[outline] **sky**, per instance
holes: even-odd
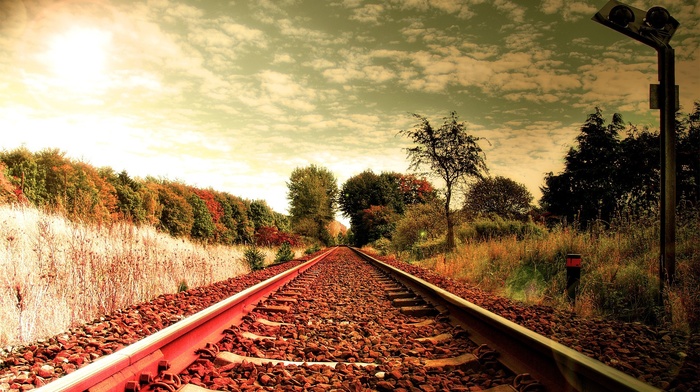
[[[470,134],[480,138],[490,175],[507,177],[526,185],[537,201],[545,174],[563,170],[563,158],[587,117],[599,106],[608,120],[618,111],[627,122],[658,129],[658,110],[649,109],[649,84],[658,83],[656,51],[590,19],[608,0],[492,0],[255,0],[164,0],[142,1],[94,0],[0,0],[0,148],[10,150],[23,146],[33,151],[56,147],[71,158],[141,178],[148,176],[176,180],[201,188],[211,188],[249,199],[264,199],[277,212],[288,213],[287,183],[293,169],[313,164],[333,171],[340,187],[349,178],[366,170],[409,173],[405,150],[411,143],[396,133],[415,126],[414,112],[438,125],[454,110]],[[680,88],[681,111],[688,112],[700,98],[700,6],[696,0],[658,0],[681,23],[671,41],[676,53],[676,80]],[[629,5],[645,10],[657,3],[632,0]]]

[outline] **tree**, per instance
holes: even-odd
[[[391,172],[383,172],[378,175],[371,170],[367,170],[348,179],[341,188],[338,204],[344,215],[349,218],[354,235],[354,244],[358,246],[364,245],[371,241],[370,237],[375,236],[369,232],[375,231],[375,227],[371,227],[367,224],[378,221],[365,219],[365,211],[373,207],[387,207],[395,214],[402,214],[407,206],[428,201],[435,197],[435,192],[432,186],[427,180],[418,178],[414,175],[407,175]],[[391,238],[391,233],[381,228],[376,229],[384,233],[386,238]]]
[[[248,219],[252,225],[255,231],[262,227],[269,226],[274,226],[274,219],[273,214],[271,209],[264,200],[254,200],[247,203],[247,213]]]
[[[11,151],[4,151],[0,153],[0,161],[5,164],[8,178],[13,185],[22,192],[31,203],[37,206],[45,206],[48,202],[44,184],[44,177],[34,154],[25,147],[21,147]]]
[[[458,115],[453,110],[448,117],[444,118],[444,124],[435,130],[426,117],[416,114],[412,115],[420,121],[413,129],[402,130],[398,133],[407,137],[416,145],[406,149],[410,164],[409,169],[417,170],[424,166],[429,168],[429,173],[442,179],[445,184],[444,194],[445,196],[444,211],[447,227],[447,233],[446,244],[449,251],[455,248],[454,233],[454,220],[451,208],[451,204],[454,192],[457,186],[464,183],[471,178],[482,178],[487,169],[484,154],[477,142],[480,138],[472,136],[466,132],[464,123],[458,121]]]
[[[693,112],[689,114],[687,118],[682,124],[681,132],[679,132],[678,145],[678,187],[677,194],[679,198],[696,206],[700,205],[700,101],[695,101]]]
[[[117,174],[110,168],[101,168],[100,175],[104,177],[115,189],[117,200],[117,211],[118,215],[117,220],[126,220],[138,225],[146,221],[147,212],[144,207],[142,196],[139,192],[143,186],[140,183],[129,177],[128,173],[125,170]]]
[[[472,185],[468,191],[464,207],[464,211],[471,215],[477,216],[480,215],[496,215],[506,219],[523,219],[530,210],[533,197],[524,185],[502,176],[495,176],[481,179]]]
[[[576,139],[577,145],[570,148],[565,158],[565,170],[557,175],[550,173],[545,176],[545,186],[541,188],[543,194],[540,204],[554,214],[564,216],[571,220],[578,218],[581,224],[586,226],[590,220],[599,219],[608,222],[614,212],[619,206],[618,202],[625,193],[621,176],[621,147],[618,133],[625,128],[621,114],[614,113],[612,122],[606,127],[600,108],[596,108],[596,112],[589,115]]]
[[[366,234],[368,243],[373,242],[381,238],[391,239],[398,217],[396,213],[388,206],[376,206],[374,205],[362,211],[361,227],[360,228],[362,232]]]
[[[445,220],[441,218],[443,210],[442,202],[438,199],[434,199],[424,204],[415,204],[408,207],[404,215],[396,224],[395,232],[393,233],[392,244],[397,250],[402,251],[410,250],[414,244],[424,241],[434,240],[444,235],[446,231],[446,225]]]
[[[193,221],[190,233],[191,238],[202,241],[206,241],[213,235],[215,228],[214,220],[211,215],[206,202],[196,193],[194,191],[186,198],[192,209],[193,217]]]
[[[287,197],[290,203],[290,219],[292,227],[300,234],[319,239],[327,242],[330,237],[327,232],[327,224],[334,220],[337,207],[338,188],[335,176],[328,169],[311,164],[307,167],[294,169],[287,184],[288,188]]]
[[[618,208],[627,210],[629,212],[654,211],[658,206],[660,194],[660,156],[659,133],[653,133],[646,129],[639,130],[633,126],[628,136],[620,142],[620,150],[618,170],[615,183],[619,188]]]
[[[159,204],[161,205],[159,225],[159,228],[167,232],[174,237],[181,237],[191,234],[192,229],[194,222],[194,215],[192,207],[182,193],[182,188],[177,184],[168,182],[160,184],[153,183],[148,184],[157,191]]]

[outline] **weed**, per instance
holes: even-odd
[[[294,253],[291,248],[290,244],[288,242],[284,242],[280,247],[277,252],[275,257],[275,261],[276,263],[280,263],[288,261],[294,259]]]
[[[264,268],[265,254],[257,247],[251,244],[244,252],[244,258],[249,267],[251,271],[255,271]]]
[[[304,251],[304,254],[309,255],[317,252],[321,249],[319,245],[317,244],[313,244]]]

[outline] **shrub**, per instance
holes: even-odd
[[[443,253],[447,250],[445,237],[437,239],[431,240],[432,241],[421,242],[414,244],[411,250],[412,256],[417,260],[426,258],[431,257],[439,253]]]
[[[178,285],[178,289],[177,292],[183,292],[188,290],[189,288],[186,281],[182,279]]]
[[[391,247],[391,242],[388,238],[381,237],[371,243],[371,247],[375,249],[381,256],[385,256],[389,253],[390,245]]]
[[[278,250],[276,254],[275,261],[276,263],[280,263],[288,261],[294,259],[294,253],[291,248],[290,244],[288,242],[284,242]]]
[[[317,252],[321,249],[319,245],[317,244],[313,244],[304,251],[304,254],[309,255]]]
[[[544,233],[544,229],[532,222],[525,222],[514,220],[504,220],[499,217],[492,219],[478,219],[465,226],[458,228],[457,233],[457,237],[463,242],[472,239],[484,241],[506,237],[515,237],[519,240],[532,237],[541,237]]]
[[[255,246],[250,246],[244,251],[244,256],[245,260],[252,271],[261,270],[264,266],[265,256],[263,252]]]

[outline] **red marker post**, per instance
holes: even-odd
[[[577,289],[580,281],[581,265],[581,254],[567,254],[566,257],[567,282],[566,287],[567,296],[569,300],[572,304],[575,304],[576,294]]]

